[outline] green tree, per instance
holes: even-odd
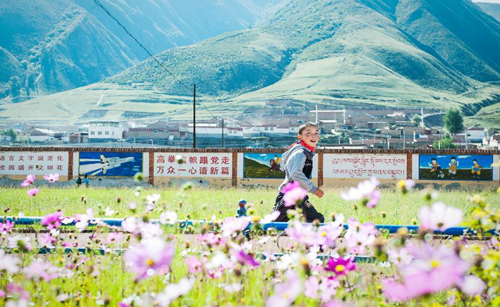
[[[21,87],[20,81],[18,77],[17,76],[13,76],[9,79],[10,87],[10,92],[11,96],[15,102],[16,97],[17,97],[20,95]]]
[[[6,135],[11,137],[11,141],[14,142],[17,138],[17,134],[11,127],[11,129],[4,131],[1,132],[1,134]]]
[[[464,130],[463,119],[462,115],[458,109],[452,108],[453,109],[448,109],[444,117],[444,125],[447,130],[452,134],[454,134],[460,131]]]
[[[454,149],[458,148],[458,145],[454,143],[453,144],[453,140],[450,135],[445,135],[445,137],[440,140],[434,140],[433,144],[433,148],[436,149]],[[439,143],[440,141],[440,145]]]
[[[419,126],[422,120],[420,115],[414,115],[411,120],[412,122],[415,126]]]

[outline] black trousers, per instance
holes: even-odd
[[[324,216],[315,209],[313,205],[309,202],[309,198],[307,195],[302,203],[299,207],[306,218],[306,222],[310,223],[317,219],[320,223],[324,223]],[[277,197],[273,211],[278,211],[281,213],[275,221],[276,222],[288,222],[289,220],[287,214],[287,210],[294,208],[292,207],[285,207],[283,198],[284,194],[280,192]]]

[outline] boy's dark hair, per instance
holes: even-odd
[[[309,123],[305,123],[299,126],[298,130],[298,134],[300,134],[308,127],[313,127],[318,128],[318,125],[317,124],[312,122],[307,122]]]
[[[473,159],[472,162],[477,162],[477,160],[475,159]]]
[[[432,158],[431,161],[437,161],[437,159],[436,158]]]
[[[87,178],[89,176],[85,175],[84,174],[84,178]]]
[[[456,157],[452,157],[449,159],[455,159],[456,161]]]

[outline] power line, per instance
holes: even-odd
[[[191,92],[191,88],[185,84],[172,72],[155,57],[135,36],[131,34],[125,26],[107,9],[98,1],[100,0],[94,0],[94,3],[98,6],[111,18],[140,46],[157,64],[167,72],[181,85],[186,89]],[[203,103],[204,102],[199,101],[200,104],[210,113],[213,118],[218,119]]]

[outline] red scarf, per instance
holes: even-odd
[[[299,143],[304,147],[308,149],[312,152],[314,152],[315,148],[315,147],[310,146],[306,144],[306,143],[301,140],[299,140]]]

